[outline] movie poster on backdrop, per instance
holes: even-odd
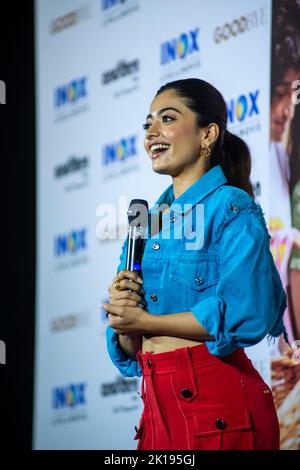
[[[270,345],[271,361],[272,387],[281,429],[281,449],[300,449],[300,364],[296,357],[295,348],[300,345],[300,155],[300,107],[299,103],[300,67],[300,4],[294,0],[274,0],[272,4],[272,44],[271,67],[270,138],[269,166],[270,170],[270,209],[269,228],[271,235],[271,250],[283,284],[287,294],[287,306],[284,316],[284,322],[292,349],[286,345],[282,337],[278,338]]]

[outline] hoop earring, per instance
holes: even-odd
[[[211,152],[210,148],[203,146],[204,147],[200,147],[200,158],[208,158],[210,156]]]

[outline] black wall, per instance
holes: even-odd
[[[34,351],[34,297],[35,275],[35,129],[34,76],[34,15],[33,0],[26,0],[21,2],[2,2],[0,9],[0,79],[6,82],[6,105],[0,105],[0,139],[1,235],[1,290],[4,301],[0,301],[0,339],[6,343],[6,365],[0,365],[0,448],[31,448],[32,430],[33,365]]]

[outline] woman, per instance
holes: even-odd
[[[257,343],[268,334],[275,337],[285,332],[282,316],[286,306],[286,297],[269,250],[269,236],[260,206],[255,203],[249,178],[251,168],[249,152],[246,143],[226,130],[227,114],[224,98],[212,85],[200,79],[187,79],[168,83],[159,89],[152,102],[145,128],[145,148],[152,162],[153,172],[171,175],[173,182],[159,198],[152,212],[157,213],[160,205],[165,208],[160,231],[152,230],[145,244],[142,266],[143,280],[125,269],[127,239],[124,244],[117,275],[109,289],[111,303],[102,305],[108,313],[107,341],[108,351],[113,362],[124,376],[142,376],[142,396],[144,408],[135,438],[139,440],[138,449],[279,449],[279,428],[271,391],[245,354],[243,348]]]

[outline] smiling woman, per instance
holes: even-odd
[[[141,396],[145,405],[135,439],[139,439],[138,449],[257,449],[279,449],[279,428],[271,391],[245,354],[244,348],[256,344],[267,335],[287,337],[282,318],[286,305],[286,297],[269,249],[269,236],[261,208],[254,200],[250,181],[251,159],[248,148],[244,141],[227,130],[227,110],[223,97],[211,84],[199,79],[187,79],[168,83],[159,90],[153,100],[146,120],[144,145],[155,173],[171,175],[172,183],[160,196],[149,213],[161,212],[161,226],[146,239],[142,263],[142,279],[138,279],[136,274],[125,269],[128,238],[124,243],[117,274],[109,289],[110,303],[103,306],[108,311],[109,325],[106,330],[108,351],[113,362],[123,376],[142,376]],[[198,240],[197,224],[203,226],[203,236]],[[191,235],[196,233],[196,243],[190,248]]]
[[[218,137],[219,127],[212,122],[207,129],[198,128],[196,124],[196,117],[194,112],[186,106],[184,99],[180,98],[173,89],[167,89],[162,93],[158,94],[151,105],[151,112],[147,117],[147,121],[144,127],[146,134],[144,145],[147,152],[153,163],[153,170],[158,173],[163,174],[168,174],[175,178],[181,174],[180,180],[176,179],[174,187],[175,191],[175,198],[177,192],[182,192],[195,181],[206,171],[207,167],[203,159],[199,159],[199,150],[201,143],[205,138],[205,132],[208,133],[205,144],[207,149]],[[183,180],[186,184],[182,185]]]

